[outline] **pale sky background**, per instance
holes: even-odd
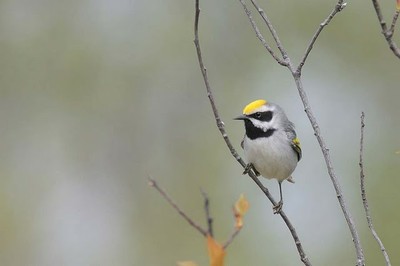
[[[281,219],[272,213],[271,205],[251,180],[241,174],[242,170],[227,149],[216,127],[200,73],[193,42],[194,1],[99,1],[2,0],[0,4],[0,228],[0,265],[115,265],[154,266],[175,265],[177,261],[192,260],[200,265],[209,265],[203,237],[185,222],[147,183],[147,176],[152,176],[195,221],[205,225],[201,187],[209,194],[217,241],[226,241],[233,227],[232,205],[243,192],[251,203],[243,230],[227,250],[226,265],[302,265],[290,234]],[[366,113],[365,144],[365,170],[370,208],[376,227],[395,266],[400,264],[399,199],[400,144],[399,139],[400,60],[393,55],[386,44],[370,1],[353,0],[321,34],[303,70],[303,84],[328,146],[349,207],[360,234],[368,265],[384,265],[383,257],[367,226],[360,197],[358,160],[361,110]],[[303,147],[303,157],[294,173],[296,184],[283,184],[284,209],[296,228],[308,257],[314,265],[355,265],[355,255],[351,237],[339,206],[318,145],[289,72],[274,62],[258,41],[239,2],[202,0],[201,7],[200,36],[204,59],[220,113],[232,141],[242,156],[239,144],[244,132],[243,124],[233,120],[251,100],[263,98],[281,105],[295,125]],[[315,30],[335,5],[335,1],[317,1],[260,0],[259,3],[270,17],[292,59],[297,63]],[[396,1],[388,1],[382,9],[388,22],[394,11]],[[278,198],[278,184],[264,179],[264,183]],[[267,36],[266,29],[252,9],[262,31]]]

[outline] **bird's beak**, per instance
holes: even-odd
[[[246,120],[247,118],[247,116],[245,115],[241,115],[239,116],[234,118],[234,120]]]

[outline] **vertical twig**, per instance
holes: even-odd
[[[304,89],[302,83],[300,76],[296,75],[294,68],[292,72],[295,80],[296,85],[303,103],[304,109],[310,121],[324,157],[324,158],[328,173],[331,179],[333,185],[336,192],[336,196],[338,200],[353,239],[353,241],[357,257],[357,261],[356,265],[360,266],[365,265],[365,259],[359,235],[356,228],[355,224],[346,203],[339,180],[336,175],[330,156],[329,150],[321,133],[319,125],[316,119],[310,106],[308,98]]]
[[[369,209],[366,192],[365,187],[364,162],[363,164],[364,142],[364,130],[365,124],[364,120],[365,116],[363,111],[361,117],[361,124],[360,147],[359,164],[360,170],[360,181],[361,195],[364,208],[368,225],[373,236],[377,242],[382,252],[385,259],[386,265],[389,266],[391,265],[391,263],[387,252],[373,225],[372,220]]]
[[[217,126],[226,144],[232,155],[241,165],[243,168],[247,165],[245,163],[234,148],[225,130],[224,124],[221,119],[213,97],[212,91],[209,82],[206,69],[203,62],[199,40],[198,29],[199,17],[200,15],[199,0],[195,0],[195,12],[194,33],[195,37],[194,42],[198,58],[199,65],[201,70],[207,93],[212,109]],[[304,264],[309,266],[311,264],[303,249],[301,242],[294,227],[285,213],[281,210],[280,215],[289,229],[291,233],[298,251],[301,260]],[[253,180],[256,183],[273,205],[276,205],[277,203],[272,196],[266,187],[263,186],[263,185],[254,174],[250,170],[249,175]],[[228,242],[229,245],[229,239]]]
[[[205,193],[203,189],[201,189],[201,193],[204,199],[204,206],[206,217],[207,226],[208,230],[207,229],[208,234],[212,237],[214,237],[213,232],[213,228],[212,223],[213,225],[213,219],[210,214],[210,210],[209,201],[208,195]]]

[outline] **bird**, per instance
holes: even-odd
[[[292,176],[291,176],[302,156],[302,151],[299,140],[296,133],[294,124],[288,119],[284,111],[279,105],[260,99],[252,102],[245,106],[241,115],[233,119],[244,120],[245,134],[241,144],[244,151],[245,157],[248,162],[243,173],[246,174],[252,170],[258,176],[260,175],[268,179],[277,179],[279,186],[280,200],[273,208],[274,215],[280,213],[283,205],[282,184],[284,180],[294,183]]]

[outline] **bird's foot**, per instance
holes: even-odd
[[[278,205],[273,206],[273,213],[275,214],[279,214],[281,212],[283,205],[283,201],[280,201],[276,204]]]
[[[261,175],[260,174],[255,168],[253,164],[252,163],[248,163],[245,168],[243,174],[244,175],[248,174],[252,169],[254,173],[257,176]]]

